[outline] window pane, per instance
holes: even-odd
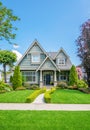
[[[32,62],[40,62],[40,55],[32,55]]]

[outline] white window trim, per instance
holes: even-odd
[[[40,63],[40,54],[31,54],[31,61],[32,63],[36,63],[36,64]],[[38,57],[38,61],[34,61],[34,56],[37,56]]]
[[[27,81],[25,82],[33,83],[37,83],[37,72],[33,71],[28,71],[31,72],[35,72],[35,81]],[[22,71],[25,72],[29,72],[27,71]],[[23,75],[26,76],[28,75]],[[30,76],[31,76],[31,75],[30,74]]]
[[[65,65],[65,58],[58,58],[58,65]],[[64,61],[64,63],[62,64],[60,64],[60,60]]]

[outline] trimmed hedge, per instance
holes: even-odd
[[[26,103],[30,103],[33,102],[36,97],[41,94],[45,92],[46,90],[46,88],[42,88],[42,89],[34,91],[31,95],[26,98]]]
[[[55,88],[51,88],[50,90],[45,92],[44,97],[45,102],[47,103],[51,103],[51,94],[57,89]]]

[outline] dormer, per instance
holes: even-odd
[[[59,69],[64,69],[69,68],[69,64],[71,68],[72,64],[69,58],[69,56],[68,56],[63,48],[59,48],[61,49],[59,50],[54,58],[55,62],[56,60],[56,65],[57,65]]]

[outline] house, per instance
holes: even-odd
[[[31,84],[39,84],[40,86],[40,87],[49,85],[53,84],[55,87],[58,81],[68,81],[69,79],[69,72],[72,65],[71,61],[70,61],[69,57],[66,53],[62,47],[58,52],[47,52],[41,47],[40,43],[36,40],[34,40],[34,41],[24,54],[20,60],[18,61],[17,65],[21,66],[20,67],[20,71],[21,71],[23,76],[25,77],[26,81],[27,82]]]

